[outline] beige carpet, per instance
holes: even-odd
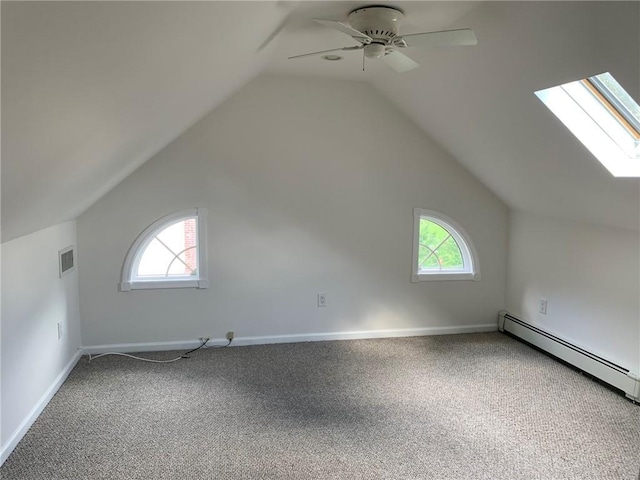
[[[584,376],[517,341],[499,333],[241,347],[198,351],[190,359],[164,365],[144,363],[120,357],[105,357],[89,362],[83,359],[0,471],[3,479],[127,479],[613,479],[636,479],[640,468],[640,407]],[[176,352],[153,353],[154,358],[172,358]]]

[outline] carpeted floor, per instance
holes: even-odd
[[[4,480],[104,479],[315,479],[636,479],[640,468],[640,408],[586,377],[501,333],[271,345],[197,351],[192,358],[165,365],[145,363],[120,357],[105,357],[89,362],[84,357],[0,471]],[[176,352],[148,353],[148,357],[172,358]]]

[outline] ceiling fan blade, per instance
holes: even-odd
[[[453,30],[403,35],[400,39],[409,47],[432,47],[453,46],[476,45],[478,42],[474,32],[470,29]]]
[[[382,61],[388,66],[398,73],[403,73],[419,67],[419,64],[412,59],[406,55],[396,50],[382,57]]]
[[[326,50],[320,51],[288,57],[288,59],[293,59],[306,57],[318,55],[331,52],[342,51],[360,50],[365,47],[363,46],[354,46],[350,47],[345,47]]]
[[[328,27],[335,29],[350,36],[363,44],[368,44],[372,42],[372,38],[361,32],[353,28],[346,24],[336,21],[325,20],[319,19],[313,19],[317,22]]]

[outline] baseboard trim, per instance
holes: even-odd
[[[0,451],[0,466],[4,463],[64,382],[82,356],[86,354],[96,354],[110,352],[143,352],[190,349],[199,346],[200,342],[195,339],[185,341],[137,343],[85,346],[78,350],[15,431]],[[498,330],[498,323],[477,325],[379,330],[373,330],[282,335],[235,337],[232,346],[243,346],[269,344],[311,342],[341,340],[367,339],[422,336],[491,332]],[[225,344],[226,340],[222,338],[211,339],[211,344]]]
[[[154,342],[141,343],[111,344],[88,346],[82,348],[84,355],[93,355],[110,352],[123,353],[146,352],[182,350],[186,350],[194,348],[200,345],[200,342],[196,340],[188,341]],[[209,344],[213,345],[227,340],[215,338],[210,340]],[[234,339],[234,344],[236,343]]]
[[[375,330],[298,334],[263,336],[256,336],[236,337],[232,343],[233,346],[243,346],[269,344],[310,342],[321,341],[384,338],[422,336],[490,332],[497,331],[498,324],[489,324],[462,326],[432,327],[405,329]],[[176,350],[184,350],[197,347],[201,342],[195,340],[183,341],[117,344],[88,346],[83,347],[84,354],[97,354],[109,352],[125,353]],[[223,338],[213,338],[209,343],[213,345],[225,344],[227,341]]]
[[[80,348],[70,360],[48,388],[36,404],[10,437],[7,442],[0,451],[0,466],[5,462],[50,401],[66,379],[82,356],[83,352]]]

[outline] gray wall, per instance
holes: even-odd
[[[368,85],[361,83],[265,76],[257,79],[147,162],[78,219],[82,332],[85,346],[95,345],[189,340],[206,335],[220,337],[232,329],[238,337],[394,329],[494,325],[497,311],[504,306],[508,208]],[[208,208],[209,289],[118,292],[121,269],[128,248],[143,229],[164,214],[195,206]],[[458,221],[471,236],[479,253],[483,280],[410,283],[414,206],[441,211]],[[327,293],[328,308],[316,308],[316,293]]]
[[[2,386],[1,421],[2,459],[6,458],[8,443],[24,421],[35,420],[30,415],[33,409],[44,406],[41,402],[52,386],[72,361],[80,346],[80,323],[78,299],[78,268],[59,278],[58,251],[70,245],[76,245],[76,222],[66,222],[2,244],[2,295],[1,382]],[[58,321],[63,325],[63,338],[58,341],[57,326]],[[22,435],[27,431],[20,428]]]
[[[640,244],[639,231],[567,221],[512,211],[510,219],[510,236],[507,291],[507,309],[523,319],[636,372],[640,372],[640,310],[639,306]],[[542,297],[548,300],[547,316],[539,313],[539,301]]]

